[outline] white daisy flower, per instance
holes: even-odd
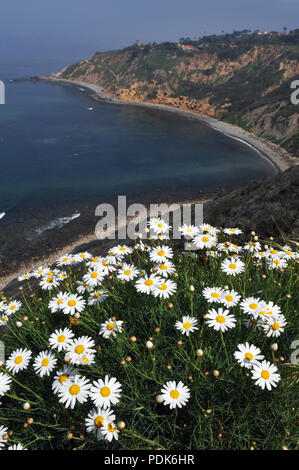
[[[112,320],[111,318],[105,322],[101,324],[101,328],[99,334],[103,336],[106,339],[110,338],[110,336],[115,336],[117,332],[118,333],[122,333],[122,329],[123,321]]]
[[[7,374],[0,372],[0,397],[4,396],[5,395],[7,391],[9,391],[11,383],[11,379],[10,378]]]
[[[193,226],[195,225],[190,225],[184,224],[178,228],[179,232],[181,232],[184,237],[188,238],[192,238],[199,234],[199,227]]]
[[[4,312],[0,312],[0,326],[1,326],[5,325],[8,321],[11,315],[11,314],[6,313]]]
[[[105,422],[102,428],[102,434],[104,439],[110,442],[111,442],[113,438],[117,440],[118,440],[118,437],[119,431],[116,426],[113,422]]]
[[[272,302],[261,302],[259,309],[257,310],[255,314],[255,318],[260,318],[262,319],[266,318],[266,319],[274,315],[278,315],[282,312],[281,311],[280,307],[276,305],[271,301]]]
[[[8,315],[14,313],[16,313],[22,307],[22,303],[19,301],[11,301],[3,308],[4,312]]]
[[[111,409],[106,409],[98,408],[96,409],[92,409],[89,413],[85,419],[85,424],[87,432],[94,433],[97,435],[97,440],[103,439],[103,435],[102,430],[104,424],[113,422],[116,418]]]
[[[86,282],[88,286],[94,288],[101,284],[104,278],[104,274],[102,270],[96,266],[95,265],[92,269],[88,269],[90,270],[83,276],[83,282]]]
[[[173,250],[164,244],[163,246],[159,246],[152,249],[149,254],[151,260],[158,263],[162,263],[167,261],[168,259],[173,257]]]
[[[220,230],[212,225],[203,223],[199,227],[202,232],[207,232],[213,235],[214,235],[220,232]]]
[[[262,361],[262,363],[257,364],[253,366],[252,374],[252,378],[255,382],[255,384],[259,386],[263,389],[267,388],[269,391],[272,387],[276,387],[278,382],[280,381],[280,376],[277,372],[278,370],[276,366],[267,361]]]
[[[52,297],[51,301],[50,301],[48,306],[51,312],[54,313],[60,310],[62,310],[66,300],[68,296],[68,293],[66,292],[59,292],[56,296]]]
[[[8,432],[8,431],[7,427],[1,426],[0,427],[0,448],[5,446],[4,445],[6,444],[6,439],[4,439],[4,437]]]
[[[59,280],[53,277],[48,277],[46,276],[42,278],[42,279],[39,283],[39,284],[42,289],[43,290],[47,290],[49,291],[59,286]]]
[[[88,252],[81,252],[75,255],[78,260],[79,261],[83,261],[81,262],[87,261],[92,258],[92,255]]]
[[[267,260],[268,267],[271,269],[277,269],[286,268],[287,266],[287,261],[284,259],[280,257],[276,256],[277,257],[271,257],[271,258]]]
[[[90,396],[96,407],[101,407],[104,409],[110,408],[110,406],[118,403],[120,399],[120,392],[122,391],[121,384],[117,380],[117,379],[113,377],[109,379],[108,375],[106,375],[104,380],[100,379],[96,381],[94,381],[91,387],[90,392]]]
[[[225,259],[221,264],[221,270],[226,273],[226,274],[235,276],[235,275],[239,274],[244,271],[244,264],[241,260],[237,259]]]
[[[242,250],[243,252],[243,247],[235,244],[230,243],[228,246],[228,251],[231,252],[239,254]]]
[[[159,233],[157,234],[153,234],[151,237],[152,240],[169,240],[170,238],[168,233]]]
[[[68,328],[64,328],[64,329],[55,330],[51,335],[49,339],[49,343],[53,349],[57,349],[59,353],[61,350],[66,350],[68,345],[70,344],[73,337],[74,337],[74,333],[69,329]]]
[[[161,277],[154,274],[152,274],[149,276],[145,275],[145,276],[139,279],[135,282],[136,291],[147,294],[153,293],[157,285],[159,285],[162,281]]]
[[[35,373],[42,377],[45,375],[49,376],[51,372],[52,372],[56,365],[57,361],[53,353],[46,351],[41,351],[35,359],[33,365],[34,370],[35,368]]]
[[[96,305],[102,303],[108,296],[108,295],[107,291],[103,290],[98,290],[90,293],[90,297],[88,299],[88,305]]]
[[[268,316],[266,321],[262,326],[265,332],[268,337],[277,337],[281,335],[281,334],[284,330],[287,323],[285,316],[281,314],[277,314],[269,317]]]
[[[158,284],[153,292],[154,296],[166,299],[168,298],[176,292],[177,288],[177,284],[169,279],[164,279],[166,280],[163,280]]]
[[[81,377],[77,375],[68,379],[64,382],[61,388],[58,392],[59,398],[59,402],[64,404],[65,407],[73,409],[77,402],[81,404],[86,402],[89,397],[90,384],[89,380],[84,377]]]
[[[138,276],[138,270],[135,266],[124,263],[120,269],[118,271],[117,278],[123,281],[129,281],[133,279],[137,276]]]
[[[186,334],[186,336],[189,336],[190,333],[196,330],[198,330],[197,326],[196,326],[198,322],[194,317],[187,316],[183,316],[182,321],[176,321],[175,326],[182,334]]]
[[[119,245],[115,247],[114,246],[113,251],[116,255],[117,256],[123,256],[129,254],[131,254],[133,251],[134,250],[126,245]]]
[[[149,249],[148,245],[147,245],[141,241],[140,241],[138,245],[137,245],[139,250],[143,252],[145,252],[149,250]]]
[[[67,356],[73,364],[80,364],[81,362],[82,357],[89,353],[94,353],[97,351],[94,349],[95,343],[92,338],[91,338],[87,336],[83,336],[76,339],[71,340],[71,341],[67,346]]]
[[[80,294],[84,294],[86,292],[91,292],[93,289],[93,287],[88,285],[88,282],[84,281],[85,282],[79,282],[78,280],[79,284],[79,285],[76,290]]]
[[[284,247],[283,249],[284,253],[284,257],[287,259],[295,259],[297,257],[295,252],[294,254],[291,249],[288,247]]]
[[[184,385],[181,381],[177,383],[174,381],[168,381],[161,390],[161,394],[163,398],[164,406],[169,405],[171,409],[178,407],[180,408],[186,405],[190,397],[190,391],[188,387]]]
[[[157,274],[162,276],[163,277],[167,277],[172,274],[176,271],[174,264],[169,261],[167,261],[163,263],[155,266],[155,267]]]
[[[46,275],[47,273],[48,271],[49,273],[49,268],[45,268],[41,266],[39,266],[35,271],[34,270],[32,274],[35,278],[39,278]]]
[[[168,232],[171,228],[163,219],[157,218],[151,218],[148,223],[149,228],[155,232],[156,233],[164,233]]]
[[[32,276],[32,273],[28,272],[18,277],[18,281],[20,281],[20,282],[25,280],[29,280]]]
[[[255,315],[262,305],[262,301],[258,298],[252,297],[247,297],[249,298],[245,298],[240,304],[240,307],[244,313],[251,315]]]
[[[75,377],[76,373],[72,368],[68,366],[64,366],[64,368],[56,373],[52,384],[52,388],[54,393],[57,394],[59,390],[61,390],[64,383],[67,379]]]
[[[255,242],[251,241],[244,245],[244,249],[247,250],[252,253],[253,252],[257,252],[261,251],[261,244],[259,242]]]
[[[59,266],[66,266],[70,265],[71,261],[71,260],[73,257],[73,255],[71,254],[65,254],[56,261],[56,264]]]
[[[203,295],[208,302],[211,303],[220,303],[221,301],[221,299],[224,293],[224,290],[219,287],[207,287],[203,289]]]
[[[6,366],[7,371],[8,370],[14,374],[27,368],[30,361],[30,360],[32,353],[30,350],[26,349],[16,349],[10,356],[6,362],[5,366]]]
[[[62,309],[63,313],[73,315],[77,312],[81,312],[84,310],[86,302],[84,301],[82,297],[77,295],[78,294],[72,294],[68,295],[63,304]]]
[[[232,235],[238,235],[244,233],[238,228],[227,228],[223,229],[223,231],[225,234]]]
[[[237,305],[240,300],[241,296],[235,291],[233,290],[229,290],[224,292],[221,298],[221,304],[222,302],[225,306],[226,307],[232,307]]]
[[[88,366],[95,363],[95,354],[88,352],[87,351],[85,355],[84,353],[80,359],[80,361],[81,365]]]
[[[195,246],[200,249],[206,248],[209,249],[216,245],[217,241],[217,240],[216,236],[208,234],[199,234],[201,235],[197,235],[192,241]]]
[[[217,309],[219,310],[212,309],[208,311],[207,318],[207,324],[208,326],[213,328],[217,331],[222,330],[220,331],[224,332],[227,330],[235,327],[236,320],[234,316],[230,314],[228,310],[224,310],[221,308]]]
[[[235,357],[242,367],[248,368],[252,368],[254,364],[258,364],[259,362],[260,361],[264,359],[264,356],[260,354],[261,350],[255,346],[251,345],[247,342],[244,344],[240,344],[238,345],[238,349],[239,350],[234,353],[234,357]]]

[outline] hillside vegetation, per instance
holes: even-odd
[[[136,44],[121,50],[98,52],[91,58],[67,67],[54,77],[58,78],[85,81],[103,86],[106,92],[119,99],[170,105],[208,115],[230,122],[282,146],[294,155],[299,156],[299,105],[292,104],[290,100],[291,90],[290,85],[293,80],[299,79],[299,29],[291,34],[281,35],[263,35],[243,33],[233,35],[211,36],[194,41],[181,38],[180,43],[144,44]],[[192,46],[186,49],[185,45]]]

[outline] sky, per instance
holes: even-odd
[[[299,27],[299,0],[149,0],[16,0],[1,1],[0,12],[0,63],[6,60],[25,61],[31,60],[70,64],[73,61],[92,56],[94,52],[121,48],[137,41],[146,42],[177,41],[181,36],[197,37],[203,35],[243,29],[277,30],[281,31],[283,27],[294,29]]]

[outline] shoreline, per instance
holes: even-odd
[[[201,121],[211,127],[215,130],[240,141],[254,149],[262,158],[266,159],[277,172],[281,172],[297,165],[298,163],[295,157],[293,157],[285,150],[281,147],[265,139],[234,125],[218,119],[191,111],[166,105],[147,102],[142,102],[127,100],[121,100],[105,93],[104,88],[99,85],[85,82],[64,79],[60,79],[52,77],[39,77],[38,80],[54,83],[64,83],[91,91],[91,98],[113,104],[145,107],[170,112],[176,113],[189,118]]]
[[[15,271],[7,274],[7,275],[0,277],[0,291],[7,289],[5,288],[16,287],[12,284],[18,283],[17,278],[25,273],[36,269],[40,266],[47,266],[53,264],[58,259],[66,254],[74,254],[80,247],[84,247],[79,251],[88,251],[88,246],[96,243],[99,245],[96,247],[97,253],[92,253],[95,255],[104,255],[103,251],[106,252],[109,248],[118,243],[117,236],[117,231],[122,228],[128,225],[128,224],[133,217],[129,217],[127,216],[125,221],[119,224],[117,222],[115,227],[116,235],[115,239],[111,239],[107,238],[111,232],[107,231],[107,236],[101,239],[97,238],[94,232],[89,234],[83,234],[78,236],[75,241],[66,243],[64,246],[57,249],[47,256],[41,256],[23,265]],[[214,197],[202,198],[203,199],[187,200],[177,202],[180,206],[184,204],[204,204],[212,200]],[[149,215],[149,207],[146,207],[147,211],[147,218]],[[122,242],[124,243],[128,243],[128,238]],[[163,216],[165,212],[160,215]]]

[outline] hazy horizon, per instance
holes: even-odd
[[[132,0],[128,4],[117,0],[112,3],[107,1],[87,0],[83,3],[69,0],[60,1],[56,0],[41,3],[37,0],[11,0],[9,4],[1,5],[0,28],[0,64],[39,62],[44,61],[50,64],[67,64],[77,60],[91,56],[94,52],[121,48],[132,44],[137,40],[148,42],[177,41],[181,36],[197,37],[206,34],[215,34],[243,29],[280,30],[286,26],[288,30],[297,28],[296,22],[299,15],[299,3],[295,0],[271,0],[271,6],[261,4],[260,0],[252,0],[250,4],[244,1],[228,0],[223,4],[222,0],[211,0],[208,4],[192,0],[187,0],[183,3],[178,0],[153,1],[149,3]]]

